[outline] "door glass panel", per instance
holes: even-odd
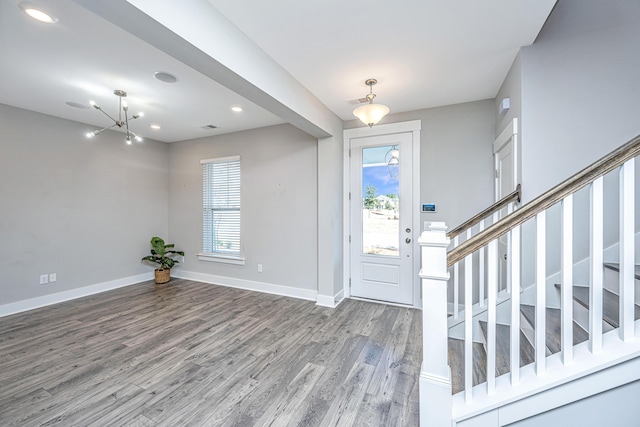
[[[399,221],[399,150],[397,145],[362,148],[362,213],[363,217],[362,242],[362,253],[371,255],[392,256],[399,257],[399,242],[400,238]]]

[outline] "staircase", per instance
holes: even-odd
[[[640,268],[636,242],[640,240],[640,230],[636,230],[636,183],[635,160],[640,154],[640,135],[525,205],[515,206],[520,194],[519,189],[449,232],[443,222],[425,223],[425,230],[420,237],[423,316],[423,359],[420,376],[420,426],[502,427],[523,421],[542,413],[579,411],[579,401],[603,402],[612,391],[640,382]],[[499,212],[509,212],[501,219]]]
[[[531,305],[521,304],[520,309],[521,316],[520,339],[520,368],[535,362],[534,334],[535,328],[535,307]],[[448,359],[451,370],[452,392],[454,394],[464,391],[464,376],[465,372],[464,355],[464,340],[448,337]],[[561,351],[561,309],[545,307],[546,320],[545,343],[545,353],[548,357]],[[478,320],[482,335],[482,342],[473,342],[473,369],[472,374],[474,386],[486,382],[487,339],[488,323],[483,320]],[[496,378],[510,372],[510,358],[509,354],[511,334],[510,325],[497,323],[496,346]],[[619,295],[608,289],[603,289],[603,331],[607,332],[619,327]],[[589,310],[589,287],[573,285],[573,300],[585,310]],[[580,325],[574,318],[573,325],[573,344],[576,345],[589,340],[588,324]],[[619,273],[619,263],[605,263],[603,267]],[[634,320],[640,319],[640,305],[634,303]],[[635,279],[640,281],[640,265],[635,265]],[[561,284],[554,284],[560,292]],[[574,313],[579,309],[574,305]]]

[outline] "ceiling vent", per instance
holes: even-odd
[[[357,105],[370,102],[366,99],[368,98],[364,97],[363,98],[347,100],[346,102],[350,105]]]
[[[210,124],[202,126],[203,129],[217,129],[218,127],[214,125]]]

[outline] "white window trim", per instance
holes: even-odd
[[[240,265],[245,265],[245,257],[227,256],[223,255],[214,253],[198,253],[197,256],[200,261],[213,262]]]
[[[240,255],[225,255],[224,253],[210,252],[201,252],[197,254],[198,260],[202,261],[238,265],[245,265],[245,258],[242,254],[242,248]],[[219,157],[199,160],[201,165],[215,163],[223,163],[242,160],[240,155],[235,155],[233,156]]]

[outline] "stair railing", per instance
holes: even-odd
[[[420,273],[423,290],[423,360],[420,377],[420,401],[421,425],[450,425],[452,419],[459,421],[481,413],[483,407],[499,406],[498,390],[520,384],[520,292],[512,292],[510,315],[510,375],[499,378],[500,387],[496,388],[496,308],[497,286],[497,243],[500,236],[508,235],[509,279],[513,288],[519,289],[521,277],[521,224],[535,217],[535,317],[534,334],[535,364],[532,369],[524,371],[523,384],[528,381],[528,386],[519,388],[530,393],[534,386],[541,388],[571,380],[561,369],[572,363],[574,356],[573,333],[573,193],[590,185],[589,329],[588,351],[580,351],[584,373],[603,365],[603,311],[603,238],[604,230],[603,187],[604,175],[619,168],[620,217],[619,226],[619,326],[617,335],[622,343],[635,342],[634,295],[634,251],[635,159],[640,153],[640,135],[550,190],[446,252],[450,242],[445,223],[431,223],[420,236],[422,263]],[[561,260],[561,362],[552,364],[553,375],[548,375],[545,337],[546,325],[546,212],[552,205],[561,202]],[[464,377],[464,394],[448,400],[446,391],[451,392],[451,375],[447,360],[447,344],[448,328],[446,319],[448,268],[462,262],[465,274]],[[473,355],[471,283],[473,275],[473,254],[482,248],[487,248],[487,340],[486,385],[473,386]],[[516,391],[512,388],[508,397],[513,401]],[[572,369],[564,369],[576,377],[575,364]],[[456,400],[463,404],[454,406]]]
[[[452,245],[455,249],[460,243],[460,236],[465,232],[467,241],[472,235],[472,228],[479,224],[479,233],[485,229],[485,221],[491,216],[494,223],[498,220],[498,213],[504,208],[508,208],[510,213],[513,209],[513,206],[521,201],[521,185],[518,184],[515,190],[490,206],[472,217],[447,233],[447,237],[453,240]],[[452,288],[453,286],[452,307],[452,317],[455,322],[459,317],[460,285],[459,280],[460,276],[459,269],[459,265],[455,264],[453,267]],[[480,307],[484,307],[485,303],[485,277],[484,273],[485,263],[485,253],[483,247],[479,251],[479,281],[477,285],[478,293],[478,299]]]

